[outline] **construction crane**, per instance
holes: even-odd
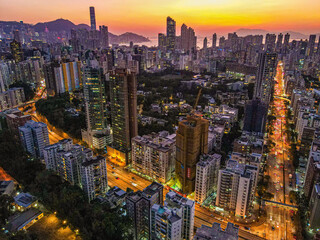
[[[202,89],[201,87],[200,87],[196,100],[193,108],[190,114],[192,114],[190,115],[194,114],[195,111],[199,101],[201,95]]]

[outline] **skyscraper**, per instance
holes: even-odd
[[[95,9],[92,5],[90,8],[90,16],[91,30],[96,30],[96,22],[95,13]]]
[[[284,46],[285,54],[287,52],[289,48],[290,34],[288,33],[286,33],[284,39],[283,48]]]
[[[114,158],[120,164],[127,164],[131,162],[131,139],[138,135],[137,112],[137,80],[135,74],[130,72],[130,70],[126,69],[117,69],[110,72],[109,82],[110,84],[111,116],[113,135],[113,148],[109,148],[108,152],[112,158]]]
[[[276,36],[275,34],[271,34],[267,33],[266,35],[265,46],[265,50],[268,51],[274,51],[275,49]]]
[[[217,35],[215,32],[212,37],[212,48],[216,48],[217,42]]]
[[[184,23],[181,27],[181,49],[185,51],[186,52],[193,52],[196,48],[196,38],[194,30],[190,27],[188,28]]]
[[[206,36],[203,41],[203,49],[206,50],[207,50],[208,41]]]
[[[279,33],[277,40],[276,47],[277,51],[281,50],[282,47],[283,35],[282,33]]]
[[[260,133],[264,133],[266,121],[267,113],[267,105],[259,99],[254,99],[252,100],[247,102],[245,106],[245,110],[244,123],[243,131],[253,132]]]
[[[105,48],[109,47],[109,38],[108,27],[104,25],[100,26],[100,31],[101,45],[104,49]]]
[[[176,177],[183,193],[189,193],[193,192],[195,188],[196,170],[196,165],[199,160],[199,155],[208,153],[208,132],[209,122],[201,117],[196,115],[188,116],[186,120],[179,122],[179,126],[176,135]]]
[[[159,48],[163,48],[166,47],[166,42],[167,42],[165,34],[161,33],[159,33],[158,36],[158,46]]]
[[[103,130],[107,127],[106,116],[106,105],[105,86],[105,82],[104,75],[102,69],[91,67],[84,67],[84,78],[83,82],[84,94],[84,98],[86,113],[87,131]]]
[[[168,16],[167,19],[167,49],[171,51],[174,51],[175,46],[176,34],[176,23],[172,18]]]
[[[308,49],[308,56],[312,56],[314,54],[314,50],[315,46],[316,35],[311,35],[309,36]]]
[[[256,80],[254,92],[254,96],[255,98],[259,98],[265,103],[266,103],[268,106],[271,99],[272,90],[274,86],[274,78],[276,69],[277,59],[277,55],[276,53],[272,53],[267,51],[268,52],[263,52],[259,53],[258,63],[258,67],[256,76]]]

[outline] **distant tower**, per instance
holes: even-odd
[[[101,43],[103,48],[105,48],[109,46],[109,38],[108,27],[104,25],[103,25],[99,27],[101,28],[100,29]]]
[[[169,50],[173,51],[175,47],[176,31],[176,23],[171,17],[167,17],[167,42],[168,50]]]
[[[282,48],[283,35],[281,32],[278,36],[276,45],[276,49],[279,50]]]
[[[284,45],[283,43],[285,51],[287,52],[289,48],[290,34],[288,33],[286,33],[284,39]]]
[[[96,30],[96,24],[95,13],[95,9],[94,7],[90,7],[90,16],[91,30]]]
[[[206,50],[207,49],[207,45],[208,41],[207,42],[207,37],[205,37],[203,43],[203,49]]]
[[[14,39],[14,40],[20,43],[21,43],[20,33],[19,30],[15,30],[13,31]]]
[[[216,47],[217,39],[217,35],[215,32],[212,37],[212,48],[215,48]]]
[[[316,35],[311,35],[309,36],[308,49],[308,56],[312,56],[314,54],[314,50],[315,46]]]

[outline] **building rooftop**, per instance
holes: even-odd
[[[28,210],[23,212],[17,216],[7,224],[6,229],[11,232],[15,232],[17,231],[24,225],[31,220],[34,219],[39,216],[42,212],[36,209],[32,208]]]
[[[23,192],[21,193],[15,197],[14,196],[14,200],[16,204],[25,208],[29,207],[30,206],[37,200],[36,197],[35,197],[28,193],[23,193]]]
[[[238,238],[238,234],[239,228],[234,226],[234,224],[230,223],[228,223],[226,228],[224,232],[221,228],[221,225],[218,223],[213,223],[212,227],[211,227],[204,225],[197,229],[196,233],[194,237],[194,240],[237,240]]]

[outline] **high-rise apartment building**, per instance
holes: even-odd
[[[53,62],[46,64],[44,64],[43,69],[44,74],[48,93],[50,95],[60,94],[66,92],[72,92],[78,89],[82,86],[81,65],[80,61],[74,61],[72,62],[65,62],[63,63]]]
[[[121,165],[131,163],[131,139],[138,135],[137,112],[137,80],[135,74],[130,72],[130,70],[126,69],[117,69],[110,72],[109,78],[110,88],[111,116],[113,136],[113,146],[108,148],[108,153],[110,157],[116,161]]]
[[[216,205],[239,216],[245,217],[248,213],[252,206],[255,194],[257,182],[258,175],[259,171],[257,166],[254,166],[242,164],[234,160],[229,160],[225,169],[219,171],[218,186],[217,190]]]
[[[50,144],[49,140],[48,129],[46,124],[41,122],[36,122],[32,120],[30,120],[23,126],[19,127],[19,131],[20,137],[22,144],[27,152],[28,152],[34,157],[43,158],[43,151],[44,147]]]
[[[196,166],[196,172],[195,195],[195,201],[202,203],[213,191],[217,189],[218,178],[220,166],[221,159],[221,155],[217,154],[212,154],[214,155],[201,155],[200,159]]]
[[[208,153],[208,132],[209,122],[201,117],[202,116],[193,115],[187,117],[187,119],[180,122],[176,134],[176,165],[175,169],[176,173],[176,177],[183,193],[189,193],[193,192],[195,188],[196,170],[196,165],[199,160],[199,155]]]
[[[254,99],[249,101],[248,101],[245,106],[245,110],[244,123],[243,131],[259,133],[263,134],[265,130],[265,126],[267,118],[267,105],[259,99]]]
[[[11,88],[4,92],[0,93],[0,111],[6,110],[12,108],[17,107],[24,102],[25,102],[26,99],[25,98],[24,90],[22,87],[19,87],[15,88]]]
[[[95,9],[92,5],[90,8],[90,16],[91,30],[96,30],[96,22],[95,13]]]
[[[320,184],[318,183],[313,186],[312,191],[311,198],[309,204],[310,216],[309,220],[310,228],[313,229],[319,229],[320,227],[320,220],[319,216],[320,208]]]
[[[169,135],[169,132],[164,131],[157,134],[153,134],[142,136],[137,136],[132,139],[132,167],[137,171],[150,177],[156,181],[164,184],[170,180],[173,174],[175,166],[175,134]]]
[[[151,239],[151,221],[150,216],[152,206],[155,204],[163,205],[163,185],[154,182],[142,191],[133,192],[126,196],[126,201],[127,215],[131,218],[133,225],[133,230],[134,240]]]
[[[309,199],[310,197],[315,184],[320,181],[320,141],[316,139],[312,143],[311,147],[307,164],[305,174],[304,185],[303,187],[306,198]]]
[[[46,146],[43,151],[45,164],[46,165],[46,169],[51,170],[56,172],[58,171],[58,167],[59,159],[58,152],[63,150],[64,151],[68,151],[71,149],[72,145],[72,139],[63,139],[57,143],[50,145]]]
[[[151,209],[151,239],[156,240],[160,240],[164,239],[171,240],[180,240],[182,239],[181,235],[182,231],[182,219],[177,213],[175,210],[156,204],[154,204]]]
[[[263,52],[259,54],[258,63],[258,67],[256,76],[256,80],[254,92],[254,96],[255,98],[259,98],[268,106],[271,99],[271,96],[274,85],[274,78],[276,70],[277,60],[277,53]]]
[[[175,47],[176,35],[176,22],[171,17],[167,17],[167,49],[171,51],[174,51]]]
[[[99,196],[104,196],[106,193],[108,189],[107,174],[106,159],[102,156],[97,156],[85,160],[81,165],[81,181],[82,187],[87,196],[89,202]]]
[[[193,236],[194,227],[195,209],[195,202],[186,198],[183,197],[176,193],[172,191],[171,191],[166,194],[166,197],[164,205],[164,206],[170,209],[173,209],[182,220],[181,240],[182,239],[187,240],[191,240]]]
[[[101,156],[94,157],[92,150],[83,146],[77,144],[73,144],[71,139],[64,139],[56,143],[45,147],[43,151],[46,168],[55,172],[65,180],[71,184],[80,186],[84,191],[89,202],[99,196],[104,196],[107,191],[108,186],[107,183],[107,171],[105,158]]]

